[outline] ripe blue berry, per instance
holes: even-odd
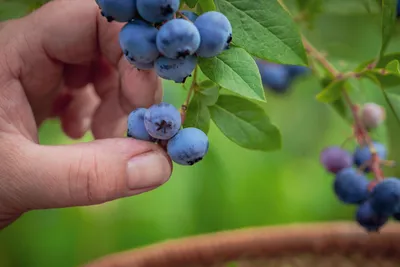
[[[393,218],[397,221],[400,221],[400,213],[398,210],[397,212],[393,214]]]
[[[136,0],[98,0],[97,3],[101,9],[101,12],[102,16],[106,17],[109,22],[114,21],[114,20],[120,22],[127,22],[135,18],[136,12]]]
[[[181,13],[188,19],[193,22],[195,22],[195,21],[198,17],[199,16],[195,13],[191,11],[186,10],[182,10]]]
[[[290,65],[286,65],[286,67],[290,76],[294,78],[295,77],[308,73],[310,70],[310,69],[304,66]]]
[[[337,196],[342,202],[350,204],[358,204],[363,202],[367,199],[369,195],[368,188],[369,182],[367,178],[363,175],[358,173],[356,169],[350,167],[343,169],[337,173],[335,178],[334,185],[334,190]]]
[[[371,201],[371,205],[375,212],[382,214],[386,216],[390,216],[400,209],[400,180],[396,178],[387,178],[377,184],[372,191],[370,201]]]
[[[177,134],[180,129],[181,125],[181,116],[179,110],[172,105],[164,102],[153,105],[147,110],[145,114],[144,119],[145,126],[149,134],[154,138],[162,140],[167,140],[171,138]]]
[[[192,22],[182,19],[173,19],[164,24],[160,29],[158,33],[156,41],[157,47],[161,54],[168,58],[175,59],[180,58],[184,58],[188,56],[193,55],[200,46],[200,36],[199,32]]]
[[[208,137],[204,132],[196,128],[188,127],[190,128],[185,128],[179,131],[173,138],[168,141],[167,148],[167,153],[175,163],[182,165],[193,165],[198,162],[201,161],[208,151],[209,145]]]
[[[154,68],[154,62],[148,63],[132,62],[130,63],[135,67],[140,70],[150,70]]]
[[[396,13],[397,17],[400,17],[400,1],[397,1],[397,6]]]
[[[156,141],[153,137],[149,135],[145,127],[144,120],[145,113],[147,109],[143,108],[138,108],[130,113],[128,117],[128,125],[127,136],[130,137],[140,140],[147,141]]]
[[[364,228],[369,232],[378,232],[381,227],[388,221],[388,217],[382,215],[375,212],[372,207],[370,202],[366,201],[358,207],[358,209],[356,213],[356,221]]]
[[[197,62],[197,58],[194,56],[189,56],[183,59],[171,59],[164,57],[158,58],[155,62],[155,68],[157,75],[164,79],[176,81],[174,82],[178,83],[184,83],[187,77],[189,77],[194,70],[196,66]]]
[[[126,24],[121,30],[119,34],[119,40],[121,48],[126,58],[128,58],[131,63],[139,62],[140,63],[151,63],[155,61],[159,56],[159,52],[156,45],[156,38],[158,30],[147,23],[143,21],[139,20],[135,20]]]
[[[137,9],[141,17],[147,21],[151,23],[158,23],[172,19],[174,15],[179,9],[180,1],[178,0],[137,0]]]
[[[144,63],[132,61],[128,56],[124,55],[125,59],[133,66],[139,70],[150,70],[154,68],[154,62],[148,63]]]
[[[369,148],[366,144],[365,146],[357,147],[355,152],[354,155],[354,162],[357,167],[368,165],[370,160],[372,159],[372,156]],[[376,142],[373,142],[374,147],[380,159],[386,159],[387,155],[387,151],[384,145],[380,143]],[[365,168],[364,170],[365,172],[369,172],[371,168]]]
[[[201,40],[200,46],[196,53],[199,57],[203,57],[207,58],[216,56],[226,49],[228,49],[230,44],[232,40],[232,27],[229,21],[226,16],[219,12],[215,11],[211,11],[201,14],[196,20],[194,24],[198,29],[200,34]]]
[[[345,168],[351,167],[353,163],[353,158],[351,154],[350,156],[350,153],[343,149],[337,146],[332,146],[323,150],[320,155],[320,162],[322,163],[326,170],[332,173],[336,173]]]
[[[286,92],[290,85],[291,80],[288,72],[284,65],[276,64],[267,62],[260,60],[256,60],[256,61],[262,81],[263,87],[271,89],[277,93],[282,93]]]
[[[377,127],[381,124],[382,124],[385,119],[386,116],[384,108],[374,103],[367,103],[363,105],[361,113],[361,118],[364,125],[367,129],[372,129]]]

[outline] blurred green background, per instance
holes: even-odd
[[[336,114],[332,108],[315,100],[315,95],[321,88],[315,77],[297,79],[289,95],[277,96],[268,91],[265,107],[274,123],[281,129],[283,137],[283,150],[268,153],[251,151],[240,148],[222,135],[213,124],[209,134],[211,142],[209,153],[203,161],[193,167],[175,166],[171,180],[159,189],[135,197],[123,199],[98,206],[29,212],[0,233],[0,267],[45,267],[50,266],[67,267],[76,266],[107,254],[168,239],[228,229],[266,225],[281,225],[290,223],[352,220],[355,208],[339,203],[332,191],[332,177],[323,170],[319,163],[319,152],[326,146],[335,144],[339,145],[352,133],[349,125]],[[343,69],[351,68],[375,56],[380,46],[380,23],[378,10],[371,0],[371,11],[363,0],[325,0],[323,13],[315,17],[315,21],[303,30],[316,46],[329,54],[329,59]],[[19,0],[5,1],[0,0],[0,18],[3,20],[22,16],[39,5],[40,1]],[[63,134],[57,121],[47,121],[40,130],[40,139],[43,144],[72,143]],[[371,99],[383,104],[381,92],[369,81],[360,81],[358,92],[354,95],[360,103]],[[185,92],[180,86],[165,81],[165,100],[179,106],[185,98]],[[398,136],[400,130],[389,113],[389,132],[392,137]],[[380,141],[391,142],[391,148],[398,145],[395,139],[388,140],[384,128],[379,137]],[[395,52],[400,40],[397,35],[389,48]],[[287,1],[289,7],[294,5],[291,1]],[[392,149],[392,158],[397,156]],[[84,141],[89,141],[91,137],[87,136]]]

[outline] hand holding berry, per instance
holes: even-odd
[[[2,145],[0,152],[0,228],[6,226],[28,210],[97,204],[114,199],[133,195],[153,189],[167,181],[171,173],[171,162],[165,151],[155,144],[123,137],[126,131],[127,116],[135,108],[148,107],[161,101],[161,84],[154,71],[137,71],[125,59],[119,44],[119,32],[123,25],[117,22],[109,23],[100,15],[99,8],[94,0],[60,0],[51,2],[24,18],[7,22],[0,25],[0,139]],[[73,138],[80,138],[90,128],[98,141],[67,146],[39,146],[37,127],[46,119],[54,116],[60,117],[65,133]],[[111,6],[106,12],[114,12]]]

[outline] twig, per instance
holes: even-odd
[[[369,148],[371,153],[371,161],[370,168],[373,173],[376,180],[377,181],[384,179],[383,171],[382,170],[380,164],[381,161],[373,145],[373,143],[368,133],[359,117],[358,107],[353,103],[351,99],[346,90],[342,90],[343,97],[350,108],[354,119],[354,134],[359,144],[362,145],[366,144]],[[339,71],[303,36],[303,43],[309,55],[316,59],[335,79],[343,79],[343,74]]]
[[[182,105],[181,108],[181,112],[182,124],[184,123],[186,116],[186,112],[188,108],[191,97],[197,86],[197,67],[196,67],[193,73],[193,77],[191,85],[188,91],[188,93],[185,101]]]
[[[176,13],[184,19],[188,21],[191,21],[188,17],[183,14],[183,13],[179,11]]]

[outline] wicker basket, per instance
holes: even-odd
[[[110,255],[86,265],[86,267],[201,267],[205,266],[220,267],[236,266],[241,267],[387,267],[400,267],[400,224],[391,223],[385,226],[380,233],[369,234],[364,232],[356,223],[341,223],[311,224],[287,226],[244,229],[217,233],[167,241],[162,243],[139,249]]]

